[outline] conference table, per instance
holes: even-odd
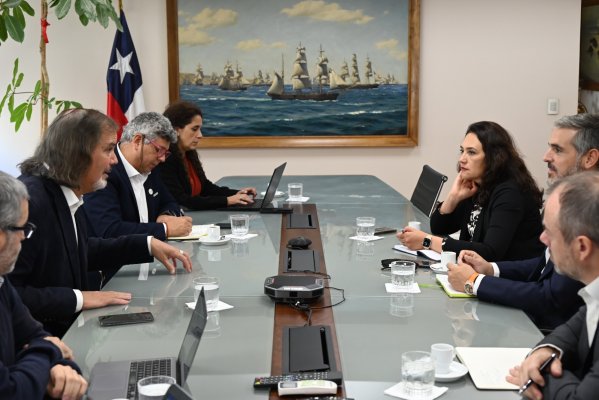
[[[398,242],[394,234],[382,235],[383,239],[370,242],[360,242],[348,239],[355,234],[355,219],[359,216],[375,216],[377,226],[404,227],[410,221],[419,220],[423,230],[429,231],[428,217],[411,205],[407,199],[377,177],[366,175],[284,176],[278,190],[285,191],[289,182],[302,182],[308,202],[316,205],[323,250],[330,286],[344,290],[345,301],[333,308],[334,320],[346,396],[357,400],[390,399],[383,391],[400,381],[401,353],[411,350],[428,350],[432,343],[442,342],[460,346],[504,347],[532,347],[542,338],[542,334],[522,311],[481,302],[475,299],[449,298],[435,282],[435,274],[427,268],[417,268],[416,278],[422,292],[411,295],[387,294],[384,284],[391,281],[389,272],[381,270],[381,259],[406,257],[391,248]],[[74,351],[76,360],[87,377],[95,362],[168,356],[176,356],[191,315],[185,304],[193,301],[193,278],[202,275],[217,276],[220,280],[220,300],[231,305],[232,309],[209,313],[207,326],[187,381],[188,389],[196,399],[268,399],[268,391],[252,389],[254,377],[270,375],[273,338],[274,302],[264,294],[264,279],[278,274],[282,214],[262,214],[254,212],[250,214],[250,233],[257,233],[256,237],[242,241],[233,240],[222,246],[207,246],[196,241],[170,242],[190,254],[194,270],[188,274],[179,266],[176,275],[169,275],[163,266],[158,262],[123,266],[102,290],[129,291],[133,297],[129,306],[116,306],[82,312],[63,339]],[[519,399],[515,391],[478,390],[467,375],[457,381],[436,384],[450,388],[440,399]],[[99,326],[97,316],[107,314],[148,310],[156,317],[154,323],[105,328]],[[268,180],[267,176],[229,176],[216,183],[235,188],[254,186],[260,192],[265,190]],[[231,211],[188,212],[195,224],[226,222]],[[336,303],[342,299],[339,291],[331,290],[331,302]],[[279,205],[287,199],[282,197],[275,199]]]

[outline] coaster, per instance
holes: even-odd
[[[449,389],[446,387],[441,387],[433,386],[432,394],[427,397],[421,397],[411,396],[406,393],[403,387],[403,382],[401,382],[385,390],[384,394],[395,397],[408,400],[431,400],[436,398],[440,396],[445,393]]]
[[[393,284],[388,282],[389,283],[385,283],[385,286],[387,293],[421,293],[421,292],[420,288],[417,282],[414,282],[412,286],[408,287],[402,287],[394,285]]]
[[[285,200],[286,202],[299,203],[307,202],[310,198],[311,197],[302,197],[299,199],[293,199],[288,198]]]
[[[246,239],[250,239],[258,236],[258,234],[248,233],[248,234],[241,236],[237,236],[232,234],[226,235],[225,234],[225,238],[230,239],[242,240]]]
[[[363,242],[367,242],[374,241],[382,239],[384,239],[384,237],[380,236],[362,237],[358,236],[351,236],[353,237],[349,237],[349,239]]]
[[[234,308],[234,306],[228,304],[221,301],[219,301],[219,302],[215,309],[211,309],[207,311],[220,311]],[[190,309],[194,311],[196,303],[194,302],[188,302],[184,304]]]

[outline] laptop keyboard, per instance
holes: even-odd
[[[162,359],[135,361],[131,362],[130,369],[127,397],[130,399],[135,397],[137,382],[144,377],[160,375],[172,376],[171,371],[171,358],[164,358]]]

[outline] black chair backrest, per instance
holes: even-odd
[[[413,205],[425,214],[430,217],[435,207],[442,188],[448,177],[436,171],[427,165],[424,165],[420,176],[411,198],[410,200]]]

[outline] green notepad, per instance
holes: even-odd
[[[477,297],[474,295],[470,295],[463,292],[457,291],[452,287],[448,280],[448,276],[443,274],[437,274],[436,279],[441,285],[449,297],[456,298],[468,298]]]

